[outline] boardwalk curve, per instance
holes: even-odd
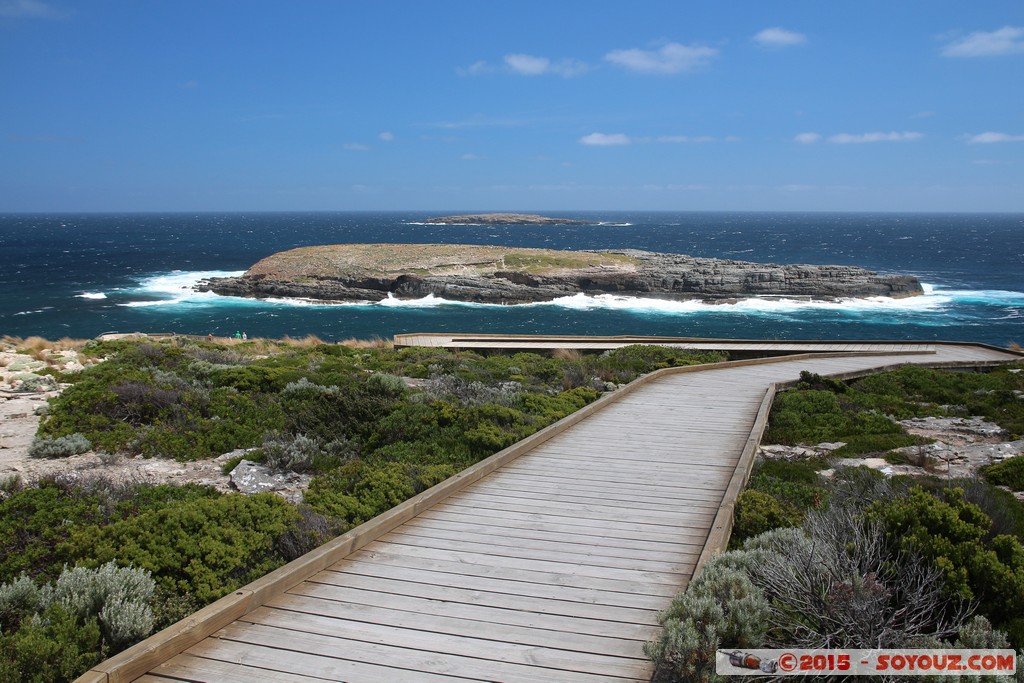
[[[734,500],[745,483],[777,384],[795,381],[804,370],[824,375],[854,376],[905,363],[947,366],[999,363],[1019,359],[1019,355],[979,345],[891,345],[838,352],[815,348],[816,353],[659,371],[543,430],[94,668],[79,681],[246,681],[603,681],[647,681],[651,672],[642,645],[658,636],[657,615],[683,589],[703,561],[727,543]]]

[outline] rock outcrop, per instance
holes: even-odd
[[[214,278],[199,283],[198,289],[224,295],[261,298],[282,297],[338,301],[378,301],[390,296],[413,299],[432,295],[450,300],[506,304],[546,301],[579,293],[592,295],[605,294],[684,300],[695,299],[723,301],[742,297],[767,296],[825,299],[878,296],[905,297],[923,293],[919,281],[911,276],[878,274],[858,267],[753,263],[632,250],[604,251],[563,251],[475,245],[379,245],[353,244],[301,248],[275,254],[258,262],[240,277]]]

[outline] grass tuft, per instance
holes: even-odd
[[[569,348],[559,348],[552,350],[551,355],[555,360],[577,361],[581,360],[583,356],[578,350]]]

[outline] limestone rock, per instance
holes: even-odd
[[[275,254],[253,265],[242,277],[214,278],[199,283],[197,289],[225,295],[260,298],[279,297],[340,301],[378,301],[390,297],[413,299],[433,296],[450,300],[505,304],[539,302],[582,293],[590,295],[608,294],[676,300],[730,301],[739,297],[766,296],[826,299],[879,296],[902,297],[922,294],[920,282],[912,276],[882,275],[854,266],[833,266],[755,263],[633,250],[593,251],[565,251],[474,245],[386,245],[351,244],[301,248]]]
[[[260,464],[247,460],[242,460],[230,473],[231,486],[243,494],[249,495],[266,492],[274,492],[281,495],[291,502],[295,503],[302,502],[303,492],[308,486],[311,476],[298,474],[293,472],[281,472],[272,470]]]

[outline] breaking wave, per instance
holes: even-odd
[[[484,309],[495,311],[513,309],[534,309],[558,317],[560,311],[600,313],[604,311],[645,316],[668,317],[719,316],[771,320],[832,319],[890,324],[905,321],[934,327],[956,317],[963,324],[966,308],[998,308],[988,316],[1003,320],[1016,320],[1024,316],[1024,292],[1000,290],[968,290],[925,284],[923,295],[898,299],[885,297],[847,298],[829,300],[792,297],[749,297],[721,301],[677,300],[607,294],[576,294],[545,302],[508,305],[456,301],[433,295],[415,299],[401,299],[390,295],[379,301],[335,302],[303,298],[283,298],[249,299],[196,291],[195,287],[202,280],[215,277],[239,276],[241,272],[215,271],[175,271],[155,274],[139,280],[137,286],[113,293],[118,306],[166,311],[186,309],[233,308],[243,307],[270,310],[285,308],[412,311]]]

